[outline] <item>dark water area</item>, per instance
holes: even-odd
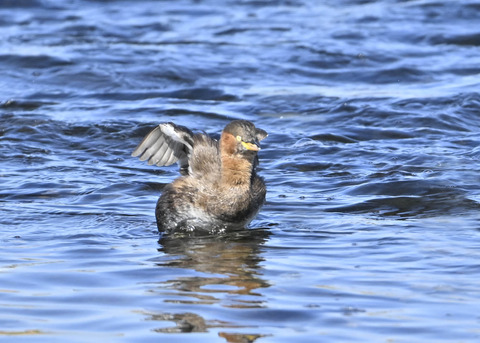
[[[12,342],[179,342],[478,342],[480,338],[480,55],[480,1],[259,0],[93,1],[2,0],[0,8],[0,341]],[[169,121],[215,135],[232,119],[247,119],[269,132],[260,152],[260,171],[268,186],[267,203],[248,229],[218,236],[158,237],[153,209],[162,188],[179,174],[176,166],[158,169],[129,156],[142,137],[158,123]]]

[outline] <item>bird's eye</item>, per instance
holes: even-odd
[[[242,140],[241,136],[236,136],[237,141],[241,142]]]

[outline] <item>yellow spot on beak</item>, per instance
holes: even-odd
[[[255,151],[259,151],[260,149],[261,148],[257,145],[252,143],[248,143],[241,141],[241,144],[248,150]]]

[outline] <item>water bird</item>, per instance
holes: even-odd
[[[203,133],[194,133],[188,128],[171,122],[159,124],[147,135],[132,153],[132,157],[138,157],[142,161],[148,161],[148,165],[168,166],[178,162],[181,176],[166,186],[158,200],[155,211],[158,230],[162,232],[187,231],[204,231],[215,232],[243,228],[251,222],[265,202],[266,188],[264,181],[256,172],[258,161],[259,142],[267,137],[267,132],[255,126],[252,122],[245,120],[234,120],[224,128],[218,141]]]

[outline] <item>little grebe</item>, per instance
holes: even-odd
[[[181,176],[165,187],[156,207],[155,215],[159,232],[169,232],[179,230],[193,231],[198,230],[218,231],[233,228],[242,228],[249,224],[265,202],[266,188],[263,179],[257,175],[255,169],[258,163],[259,141],[267,137],[267,132],[254,126],[251,122],[244,120],[234,120],[223,129],[219,142],[202,133],[195,134],[186,127],[168,123],[160,124],[148,134],[133,152],[131,156],[139,156],[141,161],[148,160],[148,165],[167,166],[179,162]]]

